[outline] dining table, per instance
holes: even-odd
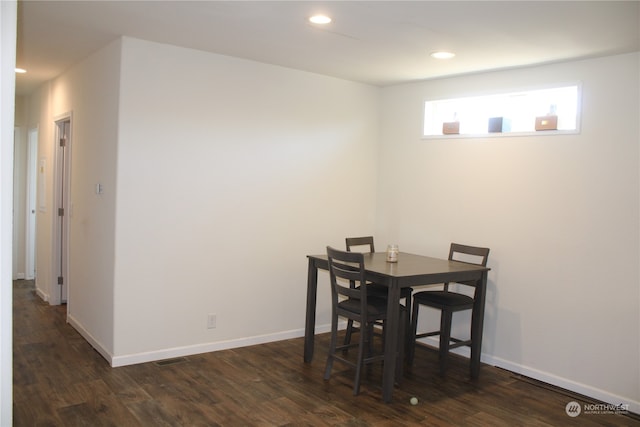
[[[472,378],[477,378],[479,374],[487,280],[489,267],[458,261],[436,258],[403,252],[399,252],[395,262],[388,262],[386,252],[364,253],[365,280],[385,285],[388,289],[387,328],[391,331],[398,330],[400,318],[400,292],[402,288],[453,282],[464,282],[475,287],[474,307],[472,311],[471,328],[472,341],[471,350],[470,374]],[[304,363],[310,363],[314,355],[314,347],[318,274],[318,270],[329,270],[327,254],[320,255],[307,255],[308,266],[306,313],[304,347]],[[385,363],[383,369],[382,394],[384,403],[391,402],[395,380],[395,371],[399,334],[388,334],[385,339],[384,346]],[[327,286],[327,292],[331,289]]]

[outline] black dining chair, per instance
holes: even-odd
[[[468,339],[462,339],[451,337],[452,316],[454,312],[473,309],[475,296],[475,290],[473,297],[457,292],[451,292],[448,287],[454,283],[445,283],[442,290],[415,292],[413,299],[413,309],[411,322],[410,343],[408,353],[408,365],[412,366],[415,354],[416,340],[420,338],[439,335],[439,362],[441,375],[446,371],[448,354],[451,349],[463,346],[472,346],[473,336]],[[478,265],[486,266],[490,248],[477,247],[451,243],[448,260],[455,260]],[[440,330],[421,333],[417,332],[419,306],[427,306],[441,311]],[[459,284],[473,287],[473,283],[467,282],[460,282]]]
[[[347,252],[352,252],[355,248],[358,252],[365,253],[375,253],[374,236],[364,236],[362,237],[347,237],[345,240]],[[368,290],[369,295],[375,296],[387,300],[388,288],[384,285],[375,283],[367,282]],[[401,288],[401,299],[404,299],[405,307],[407,314],[411,313],[411,298],[413,290],[412,288]],[[348,344],[351,339],[352,333],[356,331],[353,325],[353,321],[348,321],[346,331],[344,344]],[[405,330],[410,331],[410,320],[409,316],[406,316]]]
[[[376,351],[372,341],[373,337],[372,329],[375,321],[380,321],[384,322],[387,318],[387,300],[368,295],[369,286],[366,286],[364,261],[362,253],[342,251],[327,246],[327,251],[331,288],[332,313],[330,346],[326,364],[324,379],[329,380],[334,361],[339,361],[355,368],[356,372],[353,391],[354,396],[359,394],[362,369],[364,365],[376,362],[384,362],[385,356],[383,351]],[[359,323],[361,332],[357,343],[350,343],[338,346],[338,324],[340,316]],[[404,345],[399,342],[399,351],[396,368],[396,378],[401,379],[404,353]],[[358,353],[355,361],[342,353],[343,348],[358,347]],[[400,309],[399,333],[404,336],[405,310]],[[354,288],[350,283],[357,283]]]

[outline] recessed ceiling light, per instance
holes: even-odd
[[[445,51],[438,51],[437,52],[433,52],[430,56],[437,59],[449,59],[454,57],[455,55],[454,53]]]
[[[17,73],[22,74],[28,72],[24,69],[20,68],[15,68],[15,73]]]
[[[325,24],[329,24],[332,20],[331,18],[325,15],[324,15],[318,14],[320,15],[315,15],[310,17],[309,20],[311,23],[324,25]]]

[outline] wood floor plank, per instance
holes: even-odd
[[[452,356],[446,376],[439,375],[436,351],[419,348],[414,365],[394,391],[392,404],[382,403],[382,364],[375,364],[363,374],[360,396],[352,396],[354,369],[336,363],[329,381],[323,379],[325,359],[329,340],[328,334],[317,335],[316,355],[312,363],[303,363],[303,338],[190,356],[165,363],[149,363],[113,368],[67,323],[65,306],[50,306],[35,295],[33,281],[15,281],[14,288],[14,426],[190,426],[376,426],[534,426],[621,426],[640,427],[640,416],[615,414],[567,416],[565,409],[567,402],[594,403],[590,399],[489,366],[482,366],[479,380],[469,379],[468,359]],[[418,405],[409,404],[410,397],[418,397]]]

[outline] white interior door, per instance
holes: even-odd
[[[28,138],[27,171],[26,223],[25,244],[25,277],[28,281],[34,279],[36,274],[36,260],[35,256],[36,250],[36,200],[37,178],[38,162],[37,158],[38,154],[38,128],[29,129]]]

